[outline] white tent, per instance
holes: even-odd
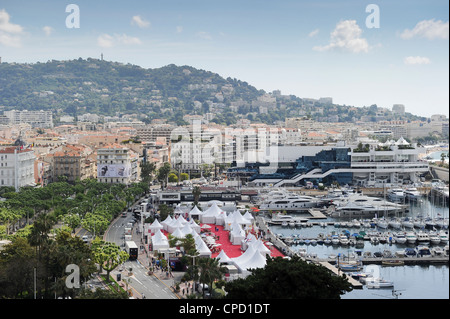
[[[256,240],[256,241],[250,244],[253,248],[261,253],[264,257],[269,254],[270,256],[270,251],[264,244],[261,240]]]
[[[190,210],[189,214],[189,218],[192,220],[193,219],[200,219],[200,216],[204,213],[196,206],[195,206]]]
[[[182,229],[180,228],[176,228],[172,234],[171,232],[171,235],[177,238],[184,238],[185,236],[184,232],[180,230]]]
[[[221,250],[221,251],[217,257],[215,258],[218,259],[219,263],[231,263],[232,261],[232,259],[227,256],[224,250]]]
[[[210,250],[200,236],[198,236],[195,241],[196,245],[196,249],[199,253],[200,258],[202,256],[212,257],[211,256],[211,252]]]
[[[191,219],[189,223],[190,227],[197,233],[200,233],[201,229],[200,225],[198,225],[195,221]]]
[[[250,269],[258,268],[262,268],[265,267],[266,263],[266,257],[261,254],[259,250],[255,250],[252,256],[243,262],[238,264],[237,267],[241,269],[243,271],[247,271]]]
[[[246,219],[252,221],[254,220],[254,218],[249,211],[245,211],[247,212],[242,216]]]
[[[151,236],[152,246],[152,248],[154,251],[162,248],[169,248],[169,245],[167,237],[158,229],[157,231],[156,229],[155,235]]]
[[[230,235],[230,242],[234,245],[241,245],[242,240],[245,238],[245,233],[239,224],[235,223],[231,226],[232,228],[229,235]]]
[[[211,207],[206,210],[202,216],[201,214],[201,219],[202,223],[213,224],[215,224],[216,220],[216,218],[222,211],[217,205],[215,202]]]
[[[251,223],[251,221],[243,217],[241,213],[237,210],[233,212],[234,222],[236,222],[242,225],[250,225]]]
[[[216,216],[216,220],[215,224],[221,226],[223,226],[225,224],[225,220],[227,216],[227,213],[223,211],[222,212],[221,211],[217,217]]]
[[[189,234],[193,235],[194,232],[195,234],[195,232],[192,228],[189,223],[186,223],[180,230],[184,235],[185,237],[188,233]]]
[[[168,230],[168,226],[173,220],[170,216],[169,214],[166,219],[160,223],[163,225],[164,230],[168,231],[166,230]]]
[[[178,219],[177,219],[172,222],[172,223],[168,225],[168,229],[166,230],[170,233],[172,233],[178,228],[182,228],[183,226],[182,222]]]
[[[153,223],[148,227],[151,233],[155,233],[158,229],[160,230],[164,228],[164,226],[160,224],[158,220],[156,218]]]
[[[237,266],[240,264],[243,264],[252,257],[255,251],[255,250],[252,246],[248,246],[250,247],[240,256],[233,258],[231,258],[234,264]]]

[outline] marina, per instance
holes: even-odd
[[[345,294],[342,299],[370,299],[402,297],[427,299],[436,298],[438,290],[441,294],[437,298],[449,297],[448,263],[449,259],[448,242],[448,225],[449,215],[447,201],[437,202],[434,197],[421,196],[408,201],[405,193],[402,205],[408,205],[405,213],[367,218],[337,217],[331,214],[329,207],[312,208],[294,213],[287,213],[272,212],[273,218],[266,215],[264,222],[270,231],[274,244],[287,255],[297,254],[309,261],[325,266],[336,274],[345,274],[354,288],[352,292]],[[374,266],[380,268],[383,274],[381,281],[365,281],[367,274],[366,269]],[[443,280],[433,281],[433,288],[428,286],[432,281],[423,282],[417,278],[433,277],[437,273]],[[397,289],[403,289],[402,294],[393,294]],[[379,291],[383,293],[378,295],[373,292]]]

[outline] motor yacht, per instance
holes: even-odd
[[[413,222],[407,217],[403,219],[401,223],[403,227],[407,228],[412,229],[414,226]]]
[[[429,235],[429,237],[431,244],[436,245],[440,244],[441,239],[440,238],[439,234],[436,232],[431,232]]]
[[[393,228],[396,229],[400,229],[402,225],[399,219],[395,218],[394,218],[390,220],[389,219],[388,226]]]
[[[422,257],[431,257],[431,251],[429,247],[428,246],[420,245],[422,246],[418,246],[417,250],[417,254],[421,256]]]
[[[405,198],[409,200],[410,201],[416,201],[420,200],[422,196],[420,192],[418,191],[416,187],[407,187],[404,191]]]
[[[420,244],[426,243],[430,242],[430,237],[428,233],[422,231],[419,231],[418,235],[417,233],[417,240],[419,243]]]
[[[388,199],[394,202],[401,202],[404,200],[405,196],[404,192],[402,188],[391,188],[388,192]]]
[[[324,202],[322,199],[304,195],[300,195],[295,193],[284,191],[274,191],[268,194],[262,201],[259,207],[260,210],[265,211],[296,211],[307,210],[311,208],[320,207]]]
[[[440,244],[447,244],[448,242],[448,234],[444,231],[442,230],[439,232]]]
[[[407,243],[407,241],[406,234],[403,232],[397,232],[396,234],[395,232],[393,238],[395,239],[395,243],[398,244],[403,244]]]
[[[414,231],[411,231],[407,232],[405,236],[406,236],[407,242],[409,244],[415,244],[417,241],[417,236]]]
[[[367,196],[359,193],[355,193],[348,196],[348,197],[338,200],[333,201],[333,205],[331,211],[331,217],[356,218],[363,218],[379,216],[390,216],[405,212],[408,207],[405,205],[390,202],[381,198]]]

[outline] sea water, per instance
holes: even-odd
[[[355,289],[350,292],[343,295],[341,299],[449,299],[449,264],[440,264],[428,265],[379,266],[381,278],[394,282],[394,288],[370,289],[364,285],[362,289]],[[375,252],[382,252],[385,250],[389,250],[393,253],[398,250],[403,250],[411,245],[381,244],[373,245],[368,241],[364,241],[364,248],[356,248],[353,246],[342,247],[337,245],[292,245],[291,249],[295,251],[302,249],[306,250],[306,254],[312,254],[317,255],[317,258],[326,258],[331,255],[348,255],[356,250]],[[384,231],[374,228],[367,229],[361,228],[338,228],[332,225],[329,225],[325,227],[319,226],[296,228],[284,227],[277,225],[273,225],[269,227],[274,234],[281,234],[284,236],[299,236],[305,238],[316,238],[321,234],[327,235],[333,232],[337,234],[341,233],[344,229],[348,230],[352,234],[361,231]],[[448,207],[436,205],[424,197],[421,203],[411,203],[409,213],[402,215],[412,218],[419,216],[440,217],[449,218],[449,211]],[[339,219],[327,218],[327,220],[316,220],[316,222],[332,222],[339,221]],[[392,232],[396,231],[390,228],[385,231]],[[365,271],[366,267],[360,271]]]

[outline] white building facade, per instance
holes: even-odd
[[[33,150],[28,148],[26,149],[20,149],[20,147],[7,147],[0,150],[0,186],[13,186],[17,192],[23,186],[35,186],[34,167],[35,155]]]

